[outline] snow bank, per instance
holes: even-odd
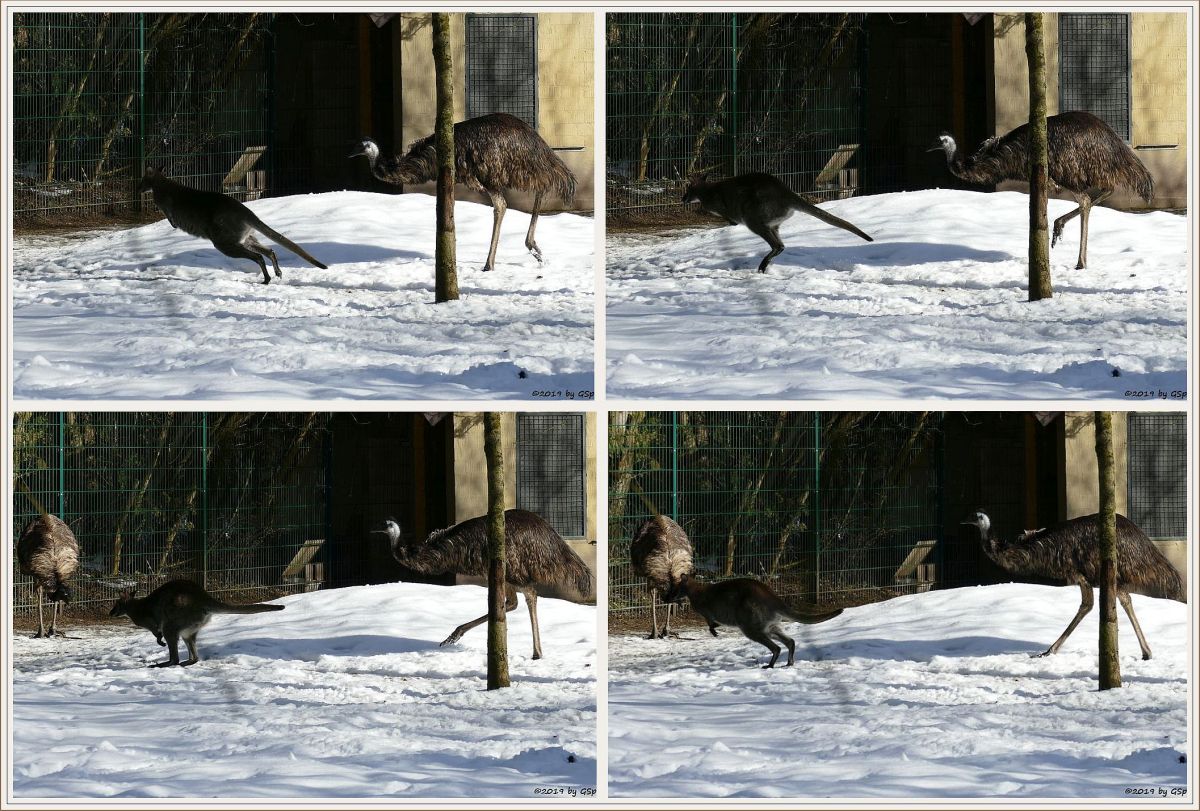
[[[1139,214],[1094,208],[1089,231],[1089,269],[1074,270],[1080,236],[1076,219],[1050,254],[1055,298],[1036,303],[1027,302],[1027,195],[932,190],[859,197],[822,206],[873,235],[873,243],[796,213],[780,229],[787,248],[763,275],[755,271],[768,246],[743,226],[684,232],[672,236],[610,235],[607,246],[607,314],[608,392],[619,397],[716,398],[826,398],[917,399],[941,397],[990,399],[1126,397],[1125,391],[1182,392],[1186,387],[1186,329],[1188,274],[1186,218],[1162,212]],[[1051,219],[1073,209],[1073,203],[1050,200]]]
[[[610,796],[617,797],[1088,797],[1123,798],[1128,787],[1180,788],[1186,782],[1186,696],[1188,691],[1187,606],[1134,595],[1135,609],[1155,656],[1144,662],[1123,611],[1119,618],[1124,688],[1100,693],[1096,686],[1097,611],[1093,611],[1055,657],[1030,658],[1058,637],[1078,607],[1078,589],[1009,584],[913,595],[845,611],[840,617],[815,626],[787,625],[798,642],[794,667],[762,671],[768,652],[729,628],[714,640],[704,629],[684,630],[685,640],[652,640],[623,636],[609,638]]]
[[[392,584],[324,591],[282,598],[283,612],[243,616],[217,615],[198,637],[201,663],[185,668],[150,669],[146,664],[166,658],[148,631],[66,625],[69,633],[82,639],[36,640],[23,635],[13,640],[13,792],[18,797],[341,797],[535,797],[535,788],[596,786],[595,608],[549,599],[538,600],[544,659],[534,661],[527,611],[521,605],[509,619],[511,689],[486,692],[486,629],[477,627],[454,646],[437,647],[456,625],[486,612],[486,589]]]
[[[571,213],[540,218],[536,236],[547,260],[542,268],[523,246],[529,215],[510,209],[503,224],[495,271],[482,273],[492,226],[491,208],[462,201],[456,205],[460,302],[434,305],[434,198],[418,194],[395,196],[354,191],[257,200],[249,205],[260,218],[330,267],[327,271],[311,266],[283,247],[275,247],[285,276],[264,286],[254,262],[227,258],[206,241],[173,229],[166,221],[69,240],[40,237],[16,241],[13,272],[14,396],[38,399],[388,398],[393,399],[531,398],[536,390],[593,390],[594,221]]]

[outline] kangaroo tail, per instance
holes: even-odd
[[[871,242],[873,238],[849,222],[835,216],[813,204],[798,195],[794,195],[793,203],[795,208],[828,224],[848,231],[855,234],[865,240]]]
[[[223,603],[218,601],[216,605],[210,606],[209,610],[213,613],[240,614],[255,614],[283,610],[286,606],[280,605],[259,604],[239,605],[234,605]]]
[[[259,231],[277,243],[287,248],[316,267],[327,270],[327,266],[312,256],[298,245],[283,235],[272,229],[255,216],[254,218],[254,227]]]
[[[828,611],[821,611],[805,608],[788,608],[788,617],[794,621],[809,624],[814,624],[826,621],[836,617],[844,612],[841,608]]]

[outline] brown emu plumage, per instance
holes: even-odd
[[[586,600],[594,591],[593,577],[587,566],[545,519],[530,511],[514,509],[505,511],[505,533],[507,600],[506,611],[516,608],[516,591],[525,595],[533,630],[534,648],[533,659],[541,658],[540,638],[536,615],[537,590],[552,587],[567,595],[574,592],[579,600]],[[393,556],[402,566],[427,574],[453,573],[481,577],[488,575],[487,515],[466,520],[449,528],[433,531],[422,541],[404,543],[396,522],[387,523]],[[488,620],[486,615],[459,626],[441,645],[455,643],[466,631]]]
[[[1101,119],[1087,112],[1071,111],[1048,117],[1048,174],[1052,187],[1069,192],[1080,205],[1077,209],[1055,220],[1053,229],[1052,246],[1061,237],[1064,225],[1076,216],[1081,216],[1081,237],[1077,270],[1086,267],[1087,230],[1090,208],[1106,199],[1118,188],[1129,188],[1149,204],[1153,194],[1153,178],[1131,148]],[[972,183],[991,185],[1007,180],[1025,181],[1029,179],[1028,124],[1022,124],[1005,135],[988,138],[970,157],[964,157],[948,134],[941,137],[941,147],[945,152],[949,169],[955,176]]]
[[[1083,618],[1093,607],[1093,589],[1100,584],[1099,521],[1096,514],[1075,518],[1045,529],[1026,531],[1010,542],[997,538],[985,513],[980,509],[968,523],[979,528],[983,551],[991,560],[1014,576],[1054,579],[1079,586],[1081,590],[1081,606],[1075,617],[1060,637],[1043,655],[1055,653]],[[1118,514],[1116,518],[1117,544],[1117,597],[1127,614],[1138,638],[1144,659],[1151,659],[1151,652],[1134,614],[1130,594],[1186,602],[1186,591],[1180,574],[1150,539],[1128,517]]]
[[[493,113],[456,123],[454,129],[456,182],[471,190],[488,196],[495,211],[490,251],[484,270],[493,269],[500,225],[507,207],[504,192],[509,189],[531,192],[535,197],[525,245],[541,263],[542,255],[533,237],[543,197],[552,194],[568,205],[573,201],[577,182],[575,176],[536,131],[521,119],[505,113]],[[380,180],[392,184],[421,183],[436,180],[436,155],[435,134],[412,143],[404,156],[379,157],[378,148],[370,139],[364,139],[358,153],[368,157],[373,175]]]
[[[630,545],[630,559],[634,573],[646,580],[651,599],[651,630],[648,638],[664,638],[670,634],[670,620],[674,603],[665,601],[667,593],[673,590],[682,577],[691,573],[693,569],[692,549],[689,538],[681,527],[672,519],[660,515],[647,520],[637,528]],[[666,619],[662,629],[658,627],[656,614],[658,601],[666,602]]]
[[[60,605],[70,600],[70,590],[65,582],[77,572],[79,559],[79,549],[78,542],[67,524],[56,516],[49,514],[44,514],[27,522],[18,540],[16,550],[20,573],[33,578],[38,599],[38,613],[39,625],[37,637],[52,636],[58,633],[56,626]],[[49,630],[45,628],[43,616],[43,598],[55,603]]]

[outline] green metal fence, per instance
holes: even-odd
[[[273,48],[267,14],[195,14],[69,13],[14,13],[13,67],[14,213],[19,222],[55,217],[129,213],[139,209],[135,187],[146,165],[165,164],[170,174],[193,186],[252,198],[264,192],[272,172],[263,172],[273,155],[265,154],[271,122],[269,83]]]
[[[758,170],[780,176],[795,190],[824,200],[845,198],[856,193],[863,137],[863,14],[685,13],[610,13],[606,19],[607,208],[615,219],[677,217],[683,182],[692,173],[712,171],[717,178]]]
[[[108,607],[117,588],[136,584],[143,593],[170,579],[183,576],[203,583],[209,591],[245,599],[261,599],[317,586],[300,574],[285,581],[284,572],[306,540],[327,538],[327,414],[21,412],[14,417],[14,465],[13,538],[42,509],[67,520],[80,544],[82,566],[72,583],[77,609],[87,614]],[[19,574],[13,561],[14,610],[21,613],[37,605],[30,579]]]
[[[691,539],[697,571],[706,578],[751,576],[766,580],[780,593],[802,600],[841,604],[862,603],[935,586],[941,534],[941,416],[917,413],[721,412],[611,412],[609,435],[609,602],[611,612],[647,612],[645,583],[634,576],[628,560],[628,543],[640,522],[655,514],[668,515],[680,523]]]

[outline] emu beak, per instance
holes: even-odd
[[[365,147],[360,144],[350,153],[345,157],[350,158],[365,155]]]

